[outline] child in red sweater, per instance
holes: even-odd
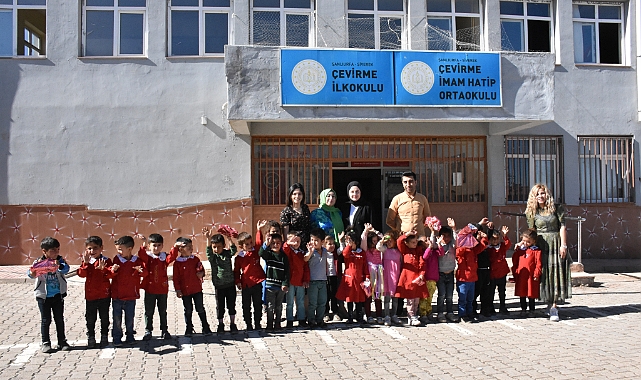
[[[283,244],[283,250],[288,258],[290,273],[290,284],[289,289],[286,295],[286,306],[287,328],[292,328],[294,320],[294,303],[296,306],[296,318],[299,327],[307,326],[304,302],[305,290],[309,285],[310,277],[308,263],[304,260],[305,254],[305,250],[300,247],[301,243],[300,233],[295,231],[289,231],[287,235],[287,242]]]
[[[503,239],[501,240],[501,236],[498,230],[493,230],[492,236],[489,237],[489,246],[488,246],[490,262],[491,292],[491,298],[493,301],[495,292],[498,289],[500,303],[499,310],[500,314],[508,315],[509,313],[505,303],[506,297],[506,277],[510,270],[506,260],[506,255],[507,251],[511,245],[511,243],[508,237],[509,228],[504,225],[501,229]],[[494,313],[494,308],[492,305],[492,310]]]
[[[134,240],[131,236],[123,236],[115,241],[116,248],[118,253],[114,259],[111,269],[113,278],[112,282],[111,291],[113,310],[113,326],[112,330],[113,342],[115,346],[121,346],[123,334],[122,325],[122,319],[123,311],[125,316],[126,336],[126,343],[131,344],[135,343],[134,332],[134,319],[136,300],[140,298],[141,279],[148,275],[143,263],[137,256],[133,256]]]
[[[192,315],[194,306],[201,321],[202,327],[202,331],[204,335],[211,335],[212,332],[208,323],[203,301],[202,285],[205,271],[200,259],[193,255],[193,247],[192,240],[184,237],[179,237],[170,252],[171,255],[181,255],[176,258],[173,269],[173,282],[177,297],[182,299],[186,326],[185,336],[190,337],[194,332],[192,320]]]
[[[402,268],[397,287],[395,297],[400,298],[405,298],[407,303],[408,321],[410,326],[419,326],[421,323],[418,317],[419,302],[421,298],[426,298],[428,294],[425,279],[425,265],[423,257],[423,253],[427,248],[423,242],[419,242],[416,231],[411,231],[402,234],[397,240],[397,246],[402,255]]]
[[[162,251],[163,245],[163,238],[160,234],[154,233],[149,235],[148,239],[142,236],[143,243],[138,252],[138,256],[144,264],[149,273],[143,280],[142,287],[145,291],[144,301],[145,311],[145,332],[143,338],[144,342],[152,338],[154,311],[157,305],[160,322],[161,338],[165,340],[173,339],[168,331],[167,316],[168,279],[167,268],[177,258],[177,252],[168,254]],[[143,244],[146,240],[147,244]]]
[[[99,314],[101,322],[101,332],[100,347],[104,347],[108,344],[109,320],[109,309],[111,300],[110,295],[110,279],[112,275],[111,269],[112,261],[108,258],[102,255],[103,247],[103,242],[101,238],[97,236],[89,236],[85,242],[85,250],[82,259],[82,263],[77,272],[78,276],[86,279],[85,284],[86,316],[88,348],[96,348],[95,329],[95,325]]]
[[[369,272],[366,255],[360,247],[361,243],[361,235],[353,229],[348,229],[344,235],[344,247],[342,254],[345,265],[345,270],[335,297],[339,300],[347,302],[348,314],[347,323],[350,324],[354,323],[354,305],[356,305],[356,320],[362,326],[367,326],[367,323],[363,319],[364,304],[367,298],[364,287],[369,286]]]
[[[247,331],[261,330],[262,308],[262,284],[266,277],[265,273],[261,265],[258,253],[260,246],[254,245],[250,234],[246,232],[241,232],[238,237],[238,243],[240,250],[236,256],[234,268],[234,277],[237,288],[242,291],[242,299],[243,317],[246,324]],[[260,234],[261,226],[259,221],[257,235]],[[252,325],[252,304],[254,313]],[[260,235],[256,239],[262,240]]]
[[[477,268],[478,270],[477,256],[486,249],[487,241],[487,236],[473,224],[469,224],[458,232],[456,242],[456,255],[458,267],[456,271],[457,289],[458,295],[458,306],[459,316],[463,321],[468,322],[474,321],[474,312],[473,303],[475,295],[475,283],[478,279]],[[479,224],[485,226],[488,222],[488,218],[483,218]]]
[[[534,316],[535,306],[535,299],[539,297],[540,293],[540,280],[542,272],[541,259],[541,252],[539,248],[534,245],[537,238],[537,233],[535,229],[531,228],[521,234],[521,242],[517,243],[514,249],[514,253],[512,259],[513,265],[512,270],[515,280],[515,295],[520,297],[521,313],[521,317]],[[529,315],[526,311],[529,302]]]

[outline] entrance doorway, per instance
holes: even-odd
[[[397,194],[403,191],[401,180],[401,174],[405,171],[411,170],[408,167],[395,168],[381,167],[379,163],[379,167],[370,167],[356,168],[352,167],[344,168],[334,168],[332,171],[332,187],[337,193],[337,205],[341,205],[349,201],[347,185],[353,181],[359,181],[362,187],[362,198],[371,204],[372,209],[373,227],[379,231],[383,232],[388,229],[385,222],[389,205],[393,197]]]

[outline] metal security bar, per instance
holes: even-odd
[[[633,162],[632,137],[578,137],[579,151],[580,203],[611,203],[634,202],[634,167]]]

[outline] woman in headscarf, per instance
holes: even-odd
[[[334,237],[335,241],[339,242],[339,235],[344,229],[342,214],[340,210],[335,206],[337,197],[336,193],[333,189],[329,188],[321,191],[319,198],[319,205],[320,207],[311,212],[311,220],[312,228],[322,228],[326,234]]]
[[[362,198],[362,189],[361,184],[357,181],[353,181],[348,184],[347,189],[349,200],[342,206],[341,210],[343,217],[344,226],[351,226],[360,236],[363,232],[365,223],[373,224],[371,205]]]

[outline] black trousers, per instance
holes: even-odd
[[[236,316],[235,302],[236,304],[236,287],[234,286],[223,288],[224,289],[216,288],[217,310],[217,319],[222,320],[224,316],[225,310],[225,303],[227,308],[229,316]]]
[[[480,310],[481,313],[493,313],[493,289],[491,286],[491,273],[489,268],[487,269],[477,269],[478,279],[475,284],[475,294],[473,307],[474,311],[478,310],[478,304],[476,301],[479,296],[481,305]]]
[[[42,343],[51,343],[49,330],[52,319],[52,313],[53,315],[53,319],[56,325],[57,337],[59,346],[66,343],[66,339],[65,332],[63,315],[64,311],[64,301],[60,293],[54,296],[43,299],[41,298],[36,298],[41,316],[41,327]]]
[[[108,336],[110,323],[109,318],[109,310],[111,302],[111,298],[103,298],[105,299],[89,300],[86,301],[86,313],[87,335],[88,338],[95,338],[95,326],[98,316],[100,317],[100,330],[101,336]]]
[[[242,289],[242,298],[243,318],[247,326],[252,326],[252,307],[253,305],[254,317],[253,319],[255,327],[260,328],[260,322],[262,318],[262,282],[251,287],[245,288]]]

